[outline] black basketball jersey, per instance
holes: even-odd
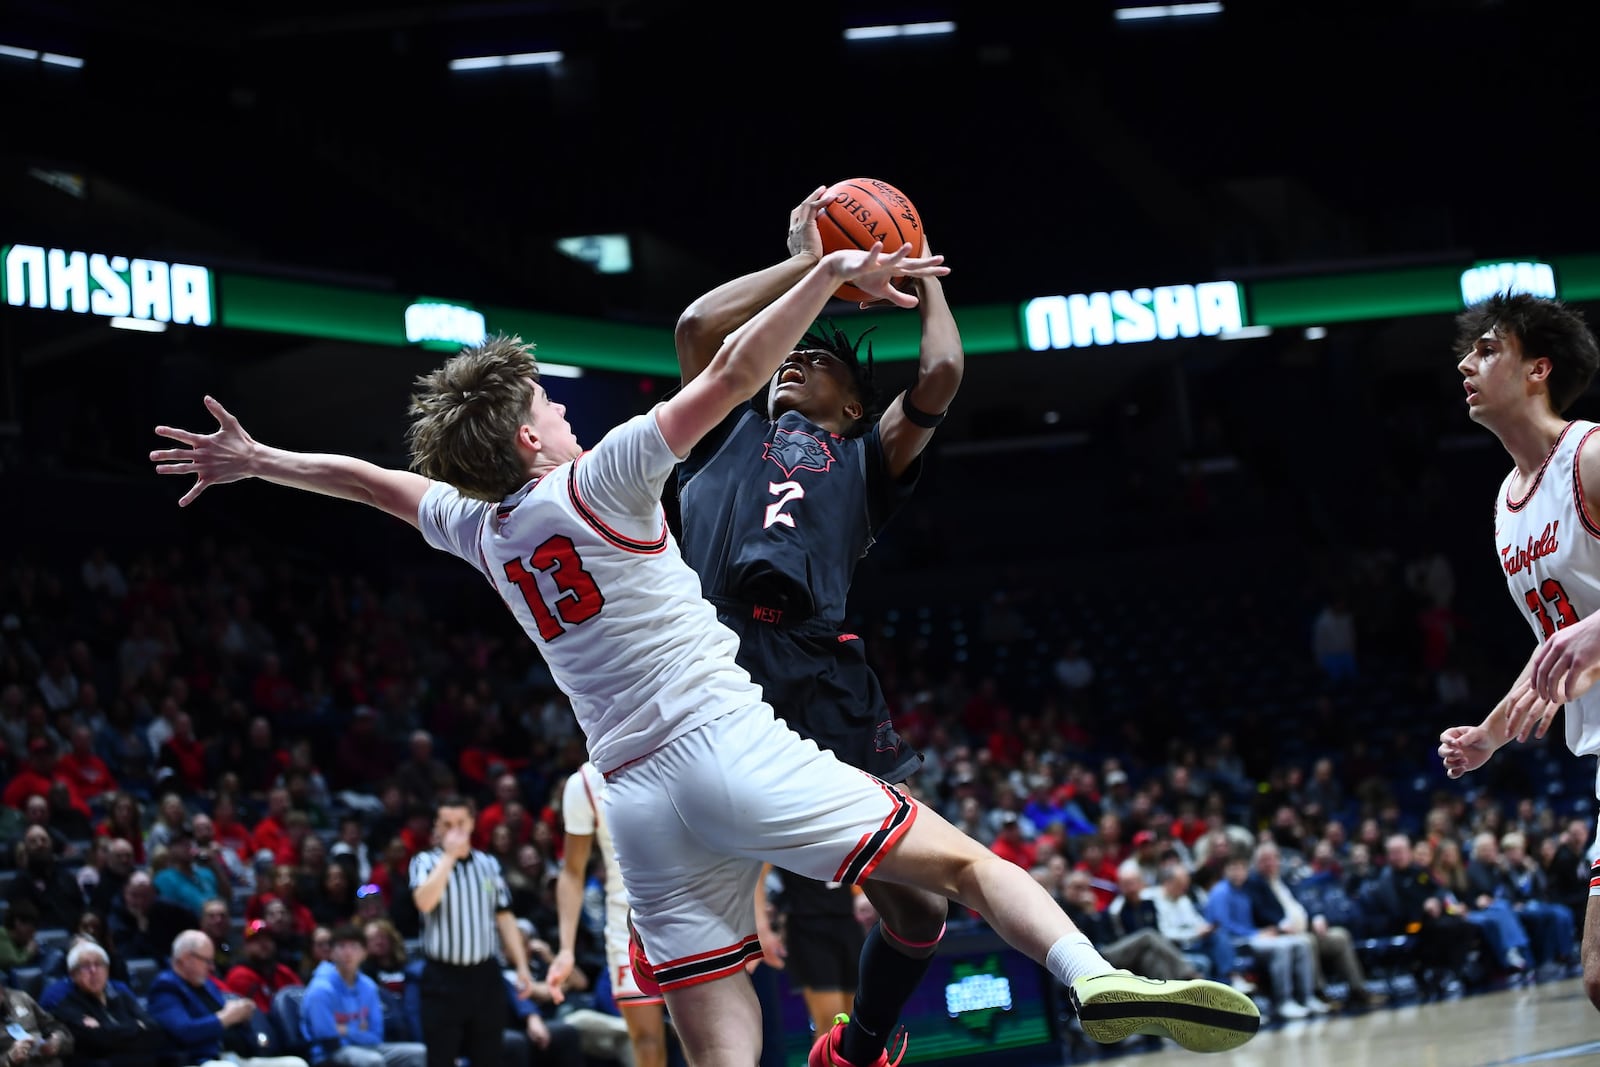
[[[857,439],[834,435],[792,410],[771,421],[752,407],[741,407],[699,443],[679,468],[680,545],[686,561],[700,575],[704,594],[711,600],[747,602],[780,608],[795,619],[812,618],[842,621],[854,568],[914,489],[920,470],[920,456],[898,480],[886,472],[878,425]]]

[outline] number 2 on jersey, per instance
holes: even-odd
[[[1578,616],[1560,582],[1551,578],[1543,581],[1537,588],[1528,590],[1525,595],[1525,601],[1538,620],[1546,639],[1552,636],[1556,631],[1578,621]],[[1546,602],[1554,606],[1557,617],[1553,619],[1546,607]]]
[[[543,598],[534,574],[525,567],[521,559],[505,561],[504,569],[508,578],[517,585],[536,621],[540,635],[546,641],[554,640],[565,632],[562,621],[572,625],[579,624],[597,615],[604,604],[604,596],[585,568],[570,538],[558,535],[550,538],[536,549],[529,561],[536,570],[547,572],[561,594],[554,599],[554,612]]]
[[[791,501],[805,498],[805,490],[800,483],[793,481],[769,483],[769,492],[778,497],[776,501],[766,506],[764,528],[769,528],[776,524],[783,524],[793,529],[796,525],[793,517],[782,510]]]

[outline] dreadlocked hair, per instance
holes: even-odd
[[[877,327],[869,327],[853,341],[831,321],[814,325],[801,339],[796,346],[796,351],[825,351],[845,364],[850,371],[857,398],[862,405],[863,415],[846,430],[845,437],[861,436],[875,423],[880,411],[880,397],[873,378],[873,355],[870,341],[866,346],[864,362],[860,355],[861,344]]]

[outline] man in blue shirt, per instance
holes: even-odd
[[[1250,869],[1250,859],[1242,853],[1230,853],[1224,863],[1223,876],[1211,889],[1205,907],[1206,918],[1234,939],[1236,945],[1247,945],[1270,974],[1269,991],[1273,999],[1274,1014],[1285,1020],[1305,1019],[1313,1012],[1305,1002],[1313,996],[1314,978],[1311,943],[1305,936],[1280,933],[1274,926],[1261,924],[1254,912],[1250,893],[1246,885]]]
[[[240,1067],[308,1067],[303,1059],[295,1056],[251,1055],[254,1051],[269,1052],[270,1042],[254,1025],[258,1009],[252,1001],[231,994],[213,976],[215,950],[208,936],[197,928],[180,933],[172,944],[170,967],[155,977],[148,993],[148,1010],[167,1034],[173,1050],[181,1056],[183,1063],[204,1066],[220,1061]]]
[[[207,901],[219,896],[219,889],[216,876],[209,868],[195,865],[193,838],[187,829],[174,831],[167,847],[168,866],[155,875],[153,881],[159,897],[199,915]]]
[[[317,966],[304,994],[300,1015],[301,1030],[310,1047],[313,1064],[333,1063],[348,1067],[425,1067],[427,1046],[419,1042],[384,1042],[384,1012],[378,984],[360,970],[366,956],[364,937],[360,929],[348,924],[333,931],[331,957]]]

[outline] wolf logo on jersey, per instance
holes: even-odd
[[[834,460],[833,454],[824,442],[808,432],[778,427],[772,440],[764,445],[764,458],[770,459],[782,470],[786,477],[792,476],[796,470],[803,469],[824,473],[829,470]]]

